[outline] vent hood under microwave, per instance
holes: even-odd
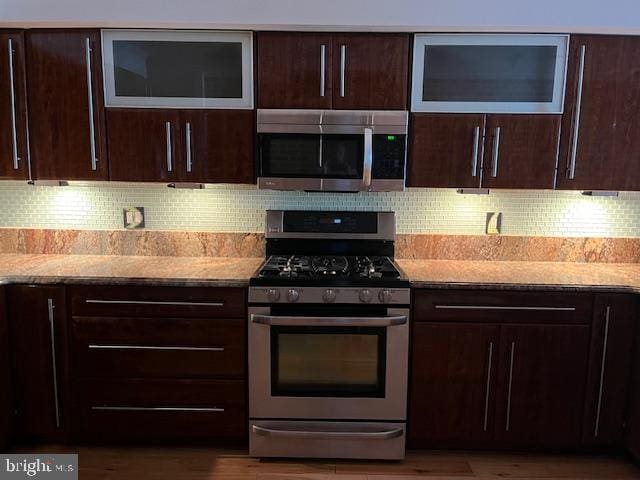
[[[403,111],[278,110],[260,108],[257,112],[258,153],[258,189],[348,192],[371,191],[404,191],[405,180],[408,113]]]

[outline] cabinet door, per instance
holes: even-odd
[[[589,326],[528,325],[516,326],[502,326],[500,340],[500,368],[496,410],[496,439],[500,445],[512,447],[569,448],[577,447],[580,443],[589,340]]]
[[[556,115],[489,115],[487,119],[485,141],[483,187],[488,188],[553,189],[555,180],[561,117]]]
[[[332,105],[332,82],[331,68],[332,48],[331,35],[322,33],[263,32],[258,34],[257,45],[258,107],[263,108],[306,108],[329,109]]]
[[[22,31],[0,30],[0,179],[27,179],[29,174],[27,146],[25,68],[24,59],[24,35]]]
[[[145,181],[174,182],[180,180],[180,174],[184,169],[183,141],[181,133],[180,118],[178,110],[144,109],[108,109],[107,114],[110,179],[116,181]]]
[[[590,351],[589,370],[587,384],[583,436],[584,443],[591,446],[613,446],[619,444],[622,439],[631,373],[629,367],[632,363],[634,341],[637,317],[637,300],[635,295],[616,294],[597,295],[595,299]]]
[[[413,353],[410,394],[409,439],[410,447],[468,447],[485,445],[493,436],[493,412],[498,352],[499,327],[491,325],[476,325],[445,323],[415,323],[413,330]]]
[[[635,352],[632,370],[633,379],[631,383],[632,386],[629,399],[629,412],[626,435],[626,444],[627,448],[634,457],[636,461],[640,461],[640,327],[635,336]]]
[[[95,30],[35,30],[26,32],[27,50],[27,83],[32,171],[34,179],[51,179],[106,180],[108,176],[105,137],[100,45],[100,32]]]
[[[253,151],[254,125],[254,116],[253,111],[241,110],[199,110],[182,112],[182,130],[184,134],[184,159],[180,159],[184,169],[180,176],[189,182],[216,183],[255,183]]]
[[[10,365],[8,330],[8,325],[6,315],[6,305],[4,288],[0,287],[0,451],[4,451],[9,442],[11,433],[11,427],[13,415],[12,394],[12,383]]]
[[[409,61],[409,34],[365,33],[333,34],[333,109],[394,109],[403,110],[407,109],[408,69]]]
[[[62,439],[63,423],[64,419],[62,410],[64,395],[62,387],[64,377],[65,325],[65,302],[64,287],[14,286],[7,289],[8,305],[8,317],[11,327],[11,333],[15,387],[15,403],[18,414],[17,425],[17,433],[23,440],[44,441],[53,441]]]
[[[480,188],[480,173],[485,115],[444,114],[411,114],[410,155],[408,185],[412,187],[473,188]]]
[[[576,35],[571,38],[568,75],[560,154],[561,168],[558,180],[559,188],[582,190],[640,190],[640,115],[637,105],[640,93],[640,37],[622,36]]]

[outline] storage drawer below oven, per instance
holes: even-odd
[[[249,431],[250,443],[250,455],[257,457],[289,457],[397,460],[405,458],[406,423],[341,422],[297,421],[250,421]]]
[[[227,381],[219,380],[201,381],[179,380],[141,380],[137,379],[119,380],[104,379],[100,380],[82,380],[74,382],[73,389],[75,394],[73,423],[76,440],[92,441],[161,442],[184,440],[201,440],[225,442],[241,441],[246,438],[246,410],[245,383],[240,380]]]

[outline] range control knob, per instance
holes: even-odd
[[[360,291],[359,296],[360,301],[365,303],[369,303],[372,301],[373,297],[371,291],[367,289],[364,289]]]
[[[325,303],[331,303],[335,302],[336,298],[336,294],[335,290],[331,289],[326,289],[328,290],[325,290],[322,297]]]
[[[287,293],[287,298],[289,302],[297,302],[299,299],[299,295],[300,297],[299,291],[296,289],[289,289]]]
[[[280,291],[277,289],[269,289],[267,292],[267,299],[271,302],[278,302],[280,298]]]
[[[379,292],[378,296],[381,303],[387,304],[392,302],[393,296],[392,292],[386,289],[384,289]]]

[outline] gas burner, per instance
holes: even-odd
[[[311,268],[315,274],[327,276],[335,276],[341,274],[346,274],[349,268],[349,262],[347,258],[343,256],[332,257],[330,256],[318,256],[316,257],[312,257],[311,262]]]

